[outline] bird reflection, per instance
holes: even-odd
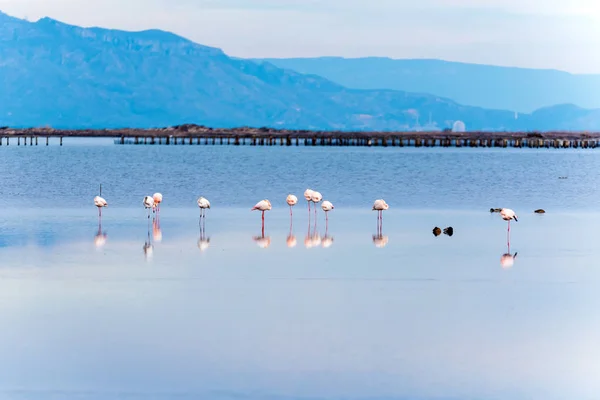
[[[373,243],[377,248],[381,248],[385,247],[388,243],[389,239],[387,235],[383,235],[382,230],[382,222],[380,218],[378,216],[377,227],[377,233],[373,235],[372,236]],[[435,231],[434,229],[434,233],[435,235]]]
[[[328,248],[332,246],[334,241],[334,238],[328,234],[328,227],[326,223],[326,228],[325,233],[322,239],[321,240],[321,246],[324,248]]]
[[[161,242],[162,240],[162,232],[160,226],[160,217],[158,213],[157,213],[155,218],[153,220],[152,226],[152,230],[153,238],[155,242]]]
[[[150,221],[148,221],[147,236],[147,238],[144,244],[143,248],[145,256],[147,260],[151,259],[153,255],[153,246],[151,236]]]
[[[102,218],[100,215],[98,222],[98,230],[95,236],[94,240],[94,244],[96,248],[100,248],[104,246],[106,242],[107,238],[107,236],[106,232],[102,232]]]
[[[271,238],[268,236],[266,237],[265,238],[264,233],[259,236],[254,236],[253,239],[257,244],[259,247],[265,249],[269,247],[271,243]]]
[[[320,235],[317,231],[317,220],[316,216],[314,225],[311,231],[311,217],[309,213],[307,236],[305,238],[304,243],[306,248],[319,247],[322,243],[322,239]]]
[[[502,255],[501,258],[500,262],[503,269],[507,269],[512,267],[517,256],[517,251],[513,254],[511,254],[510,248],[510,244],[508,244],[507,247],[507,252]]]
[[[372,235],[372,239],[374,244],[377,248],[381,248],[385,247],[388,243],[389,239],[387,235],[378,234],[376,235]]]
[[[204,252],[209,247],[210,243],[210,237],[207,237],[205,233],[205,219],[201,215],[199,223],[200,231],[200,236],[198,240],[197,245],[201,252]]]
[[[296,246],[297,244],[297,240],[295,236],[296,235],[293,235],[293,219],[291,212],[290,213],[290,228],[289,233],[287,237],[286,242],[288,248],[292,248]],[[291,207],[290,205],[290,211],[291,209],[292,205]]]

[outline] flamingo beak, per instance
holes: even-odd
[[[516,222],[518,222],[517,216],[515,216],[513,217]]]

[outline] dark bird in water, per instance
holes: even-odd
[[[448,227],[443,230],[443,233],[451,237],[452,235],[453,237],[453,229],[452,227]]]
[[[544,214],[545,212],[546,211],[542,209],[538,209],[533,212],[539,214]]]
[[[490,213],[494,213],[502,211],[501,210],[501,208],[490,208]]]
[[[433,229],[433,233],[435,237],[439,236],[442,232],[442,230],[438,227],[436,227]]]

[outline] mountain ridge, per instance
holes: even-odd
[[[534,69],[514,66],[510,67],[432,59],[397,59],[386,57],[358,57],[354,58],[334,57],[316,57],[314,58],[276,58],[252,59],[258,62],[266,61],[280,67],[292,69],[302,73],[317,74],[347,87],[365,89],[388,89],[424,92],[450,98],[462,104],[529,113],[543,107],[564,103],[573,103],[583,108],[600,108],[600,74],[576,74],[555,69]]]
[[[0,14],[4,21],[0,26],[0,124],[14,127],[51,126],[58,128],[143,128],[178,125],[190,123],[225,128],[244,126],[320,130],[355,130],[402,131],[418,129],[442,130],[450,127],[458,120],[464,121],[470,130],[573,130],[600,129],[600,118],[595,110],[565,110],[574,120],[555,118],[551,125],[533,114],[516,114],[510,111],[462,105],[447,97],[387,89],[376,90],[348,88],[315,74],[305,74],[279,67],[269,62],[257,62],[228,56],[220,49],[199,44],[177,35],[159,30],[132,32],[94,27],[84,28],[47,18],[31,22]]]

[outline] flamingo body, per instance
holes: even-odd
[[[512,209],[503,208],[500,212],[500,216],[501,216],[503,220],[508,221],[514,220],[518,222],[517,216],[513,210]]]
[[[377,199],[379,200],[375,200],[372,210],[377,211],[382,211],[387,210],[389,209],[389,205],[382,199]]]
[[[312,200],[312,198],[313,190],[309,189],[305,189],[307,190],[304,193],[304,197],[306,201],[311,202]]]
[[[94,205],[99,208],[105,207],[109,206],[108,205],[107,201],[103,198],[99,196],[96,196],[94,199]]]
[[[329,201],[323,201],[321,207],[324,212],[328,212],[333,210],[334,208],[333,204]]]
[[[264,212],[272,209],[272,207],[270,201],[266,199],[260,201],[250,210],[252,211],[256,210]]]
[[[323,198],[320,192],[314,191],[312,191],[311,196],[311,201],[316,204],[317,203],[321,202],[322,198]]]
[[[144,207],[148,209],[153,207],[155,203],[153,197],[147,196],[145,196],[143,200],[143,203]]]
[[[298,200],[298,199],[295,195],[291,194],[289,194],[286,199],[287,204],[291,207],[295,206],[297,204]]]

